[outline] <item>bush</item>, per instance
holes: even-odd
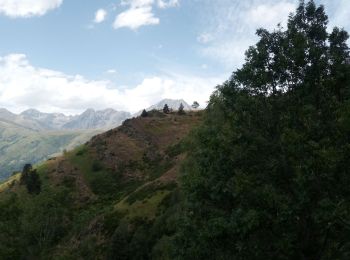
[[[144,109],[141,114],[141,117],[147,117],[148,116],[148,112]]]
[[[41,181],[39,176],[36,170],[34,168],[34,171],[31,164],[26,164],[23,169],[20,181],[21,184],[26,186],[28,193],[33,194],[39,194],[41,191]]]
[[[94,161],[92,165],[92,170],[95,172],[101,171],[103,168],[103,164],[102,166],[101,162],[97,161]]]

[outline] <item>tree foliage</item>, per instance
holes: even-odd
[[[148,113],[144,108],[141,114],[141,117],[147,117],[148,115]]]
[[[163,108],[163,112],[166,114],[170,113],[170,110],[167,104],[165,104]]]
[[[184,115],[185,114],[184,107],[184,106],[181,102],[180,105],[178,109],[178,114],[180,115]]]
[[[183,259],[346,259],[350,257],[350,107],[350,81],[349,50],[346,42],[349,37],[346,31],[335,27],[329,35],[327,31],[328,19],[323,6],[318,6],[312,1],[307,2],[301,1],[295,14],[290,15],[286,29],[279,27],[271,32],[261,28],[256,32],[260,40],[246,52],[246,62],[212,96],[208,106],[204,125],[194,133],[188,161],[184,169],[183,185],[186,197],[186,216],[177,239],[178,247],[177,254]]]
[[[35,168],[34,170],[31,164],[26,164],[23,169],[20,181],[21,184],[26,186],[28,193],[33,194],[39,194],[41,191],[41,183],[40,178]]]
[[[192,108],[195,109],[196,109],[200,106],[198,102],[196,101],[194,101],[192,105]]]

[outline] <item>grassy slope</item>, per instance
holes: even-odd
[[[122,259],[123,254],[126,258],[143,259],[151,257],[154,259],[167,259],[169,242],[175,231],[174,222],[179,213],[179,193],[177,185],[177,178],[180,165],[185,157],[185,151],[182,144],[184,139],[193,128],[200,123],[201,113],[192,113],[184,116],[172,115],[161,117],[138,118],[126,121],[123,126],[95,137],[88,143],[60,157],[45,163],[38,168],[43,184],[43,190],[41,194],[32,199],[28,197],[23,187],[16,185],[10,188],[8,184],[2,185],[7,189],[0,195],[0,201],[14,192],[18,195],[18,205],[29,205],[34,201],[35,214],[36,218],[50,218],[47,209],[37,207],[49,199],[55,200],[50,204],[57,204],[63,215],[52,226],[59,226],[62,231],[59,238],[52,241],[44,249],[33,246],[30,250],[33,257],[65,259],[103,259],[107,257],[111,259]],[[35,237],[35,232],[43,232],[40,227],[35,231],[31,231],[30,237]],[[24,213],[20,221],[24,223],[28,222]],[[35,245],[40,244],[41,241],[35,241]],[[59,196],[60,192],[64,194],[63,198]],[[43,217],[39,214],[43,211]]]
[[[62,151],[64,148],[71,149],[80,144],[84,143],[97,133],[92,131],[87,132],[69,131],[60,132],[56,131],[43,132],[39,132],[6,122],[0,121],[0,180],[9,177],[12,172],[20,170],[25,163],[30,163],[34,164]]]

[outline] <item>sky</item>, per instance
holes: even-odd
[[[289,14],[295,10],[299,0],[118,0],[0,0],[0,106],[16,113],[32,107],[45,112],[61,112],[67,114],[78,114],[89,108],[99,110],[107,108],[135,112],[148,107],[164,98],[183,99],[189,103],[196,100],[204,107],[215,87],[225,81],[243,63],[245,50],[257,41],[255,34],[256,29],[262,27],[271,30],[279,23],[285,25]],[[317,3],[325,5],[330,22],[330,27],[337,26],[350,31],[350,0],[318,0]]]

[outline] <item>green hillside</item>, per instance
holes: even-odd
[[[31,259],[122,259],[168,259],[170,252],[169,247],[176,230],[176,222],[181,214],[179,189],[177,179],[181,163],[185,157],[185,137],[201,120],[201,112],[182,115],[166,115],[160,114],[147,117],[128,120],[120,127],[95,137],[89,143],[38,166],[37,170],[42,182],[40,195],[28,194],[24,185],[19,184],[19,177],[15,176],[0,186],[0,258],[17,259],[25,256]]]
[[[13,172],[21,170],[24,164],[29,163],[34,164],[44,160],[57,153],[62,153],[63,149],[70,149],[87,141],[99,131],[37,131],[5,121],[0,121],[0,181],[10,176]]]

